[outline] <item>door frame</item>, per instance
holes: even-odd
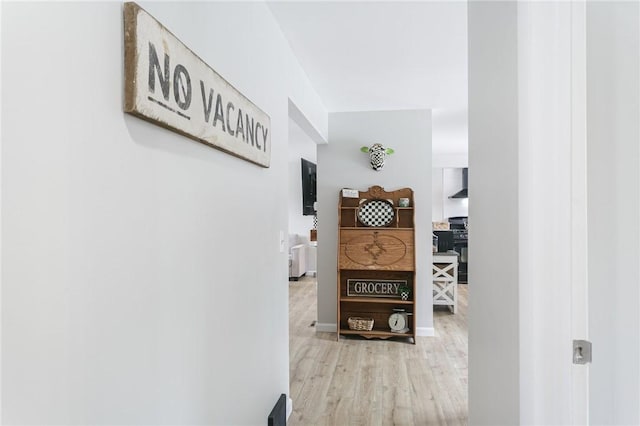
[[[571,2],[571,174],[571,326],[571,333],[574,339],[589,340],[588,247],[587,198],[587,122],[586,29],[586,4],[584,0]],[[572,365],[571,418],[573,425],[589,425],[589,365],[577,365]]]
[[[584,424],[588,419],[588,366],[574,366],[572,362],[572,339],[586,337],[588,297],[586,277],[586,202],[585,107],[585,59],[584,2],[469,2],[469,136],[470,198],[470,243],[474,256],[471,272],[474,280],[469,290],[469,424]]]

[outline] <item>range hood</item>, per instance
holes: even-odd
[[[459,199],[468,198],[468,168],[463,168],[462,173],[462,189],[454,194],[448,197],[448,198],[453,199]]]

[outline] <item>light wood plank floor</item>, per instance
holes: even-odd
[[[408,340],[368,340],[361,338],[343,338],[337,343],[334,333],[316,333],[312,324],[316,319],[316,279],[304,276],[300,281],[290,283],[290,387],[293,409],[288,425],[327,425],[467,425],[467,285],[459,285],[459,309],[456,315],[451,314],[447,308],[439,308],[433,313],[437,337],[418,337],[416,346]]]

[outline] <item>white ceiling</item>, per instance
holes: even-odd
[[[303,68],[329,111],[395,110],[400,109],[434,109],[434,152],[461,153],[467,151],[467,9],[465,1],[432,2],[285,2],[269,1],[268,5]]]

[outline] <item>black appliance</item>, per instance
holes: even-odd
[[[468,217],[457,216],[459,217],[450,217],[448,220],[453,236],[453,249],[460,255],[458,271],[458,281],[461,283],[468,283]]]
[[[451,199],[455,199],[468,198],[468,168],[463,168],[462,173],[462,189],[449,197]]]
[[[436,230],[432,233],[437,236],[437,251],[441,253],[449,251],[454,249],[454,232],[450,230]]]

